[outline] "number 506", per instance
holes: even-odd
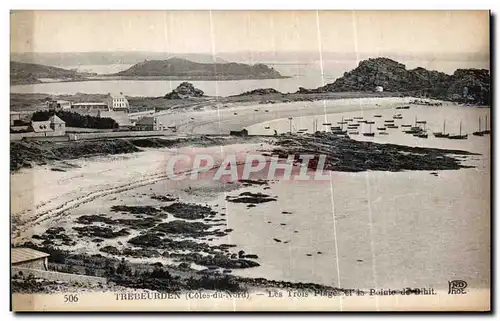
[[[74,303],[78,302],[78,296],[75,294],[68,294],[64,295],[64,302],[67,303]]]

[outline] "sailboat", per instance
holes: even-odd
[[[443,123],[443,131],[441,132],[437,132],[433,133],[434,135],[434,137],[439,138],[446,138],[450,135],[445,133],[445,128],[446,120],[444,120]]]
[[[482,130],[481,132],[481,117],[479,117],[478,120],[479,124],[478,127],[478,131],[474,132],[473,133],[474,136],[483,136],[484,134]]]
[[[370,130],[367,134],[366,132],[362,134],[365,136],[372,137],[376,136],[375,135],[375,133],[371,131],[371,127],[372,125],[370,121],[369,126]]]
[[[420,138],[428,138],[428,136],[425,126],[425,124],[427,123],[423,122],[424,128],[418,133],[413,135]]]
[[[491,132],[488,128],[487,130],[488,117],[486,114],[485,119],[485,130],[481,133],[486,134],[490,134]]]
[[[460,130],[459,135],[449,135],[448,138],[451,139],[467,139],[468,135],[467,134],[463,135],[461,134],[462,126],[462,121],[460,121],[460,125],[459,130]]]
[[[422,130],[418,124],[421,123],[417,120],[417,116],[415,116],[415,122],[414,126],[411,127],[410,130],[405,130],[404,133],[408,134],[412,134],[414,135],[420,133]]]
[[[341,125],[339,126],[332,126],[331,129],[332,133],[340,135],[344,135],[348,132],[347,131],[343,129],[343,124],[347,123],[348,122],[344,122],[344,118],[342,116],[342,121],[340,122],[336,122]]]

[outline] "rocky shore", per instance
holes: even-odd
[[[372,170],[381,171],[430,170],[456,170],[471,167],[460,163],[462,159],[453,156],[460,155],[467,156],[476,154],[466,151],[416,147],[392,144],[380,144],[372,142],[359,141],[348,138],[340,137],[334,134],[318,132],[314,135],[302,136],[281,136],[275,139],[276,148],[271,152],[282,158],[286,158],[290,155],[296,155],[296,160],[299,161],[299,155],[305,154],[318,156],[309,162],[309,167],[313,169],[317,168],[320,154],[326,156],[325,170],[347,172],[356,172]]]
[[[209,146],[229,144],[240,139],[231,137],[217,137],[199,136],[191,138],[152,138],[118,139],[112,138],[99,140],[77,141],[54,142],[48,141],[12,141],[10,144],[10,171],[16,171],[22,168],[31,168],[34,164],[41,165],[45,165],[50,162],[67,160],[88,157],[106,155],[127,154],[141,151],[141,148],[170,148],[190,145],[193,146]]]

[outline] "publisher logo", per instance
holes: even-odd
[[[449,285],[449,290],[448,294],[458,295],[465,294],[466,294],[465,288],[466,290],[467,286],[467,282],[466,282],[462,280],[455,280],[451,281],[448,281]]]

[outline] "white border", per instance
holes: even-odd
[[[123,1],[87,0],[83,3],[78,3],[74,1],[48,0],[41,1],[29,0],[4,0],[0,3],[1,9],[1,29],[3,58],[0,65],[2,87],[1,96],[3,105],[0,110],[2,117],[1,123],[2,135],[0,135],[1,151],[4,156],[0,158],[1,164],[0,179],[2,212],[2,231],[1,235],[5,243],[0,247],[2,256],[4,259],[1,265],[1,287],[2,317],[9,319],[14,318],[13,314],[8,312],[10,299],[9,284],[9,249],[7,245],[7,238],[10,242],[9,219],[9,171],[9,161],[8,156],[9,140],[7,123],[9,108],[9,70],[7,57],[9,53],[9,9],[119,9],[170,9],[174,10],[205,9],[219,10],[224,9],[240,10],[245,9],[262,9],[273,10],[298,9],[303,10],[312,9],[339,10],[386,9],[409,10],[442,9],[479,10],[490,9],[496,14],[500,13],[499,5],[500,1],[486,0],[463,1],[421,0],[412,2],[380,0],[374,1],[363,1],[355,0],[336,2],[311,0],[303,1],[277,1],[273,3],[268,0],[255,0],[242,2],[234,1],[204,1],[200,0],[164,1],[143,0],[127,2]],[[181,316],[167,315],[149,316],[158,319],[166,317],[170,319],[193,317],[186,315]],[[218,315],[194,315],[206,319],[211,319],[219,317]],[[142,319],[144,315],[130,315],[132,319]],[[35,315],[25,316],[24,320],[34,320]],[[499,112],[495,111],[495,125],[499,120]],[[104,318],[108,315],[89,315],[94,318]],[[253,315],[259,318],[268,318],[270,315]],[[498,189],[493,198],[500,200]],[[437,316],[422,315],[427,319],[433,319]],[[498,307],[498,293],[493,306]],[[499,253],[497,245],[495,241],[495,255]],[[499,218],[496,218],[495,232],[497,230]],[[495,44],[498,40],[498,33],[495,33]],[[498,82],[493,90],[496,94],[498,87]],[[481,317],[479,315],[467,316],[473,318]],[[249,316],[237,315],[238,318]],[[290,317],[283,315],[279,318],[285,318]],[[344,317],[336,314],[335,318]],[[302,314],[300,317],[311,317]],[[59,317],[67,318],[67,314]],[[498,26],[498,16],[495,22]],[[497,69],[491,71],[496,74]],[[498,143],[494,149],[498,150]],[[494,289],[498,289],[497,282]],[[386,318],[385,314],[379,317]],[[493,159],[498,159],[494,154]],[[494,133],[496,136],[496,125]]]

